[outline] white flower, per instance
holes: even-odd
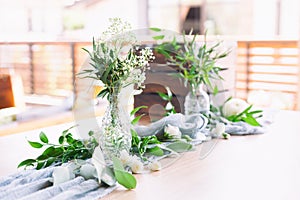
[[[143,163],[141,161],[137,160],[134,160],[136,161],[132,162],[130,167],[133,173],[140,173],[144,168]]]
[[[148,166],[152,171],[157,171],[161,170],[162,166],[161,168],[161,163],[157,161],[153,161],[155,162],[151,162]]]
[[[182,133],[181,132],[179,128],[175,126],[173,126],[169,124],[164,127],[164,132],[168,134],[170,136],[174,138],[181,138]]]
[[[164,87],[166,88],[168,97],[172,97],[172,93],[169,87]]]
[[[225,124],[223,123],[217,123],[215,128],[212,130],[212,134],[215,135],[219,136],[220,135],[224,133],[225,131]]]
[[[86,179],[90,179],[96,176],[97,178],[97,174],[96,169],[93,165],[89,164],[86,164],[82,165],[80,169],[79,174]]]
[[[60,167],[56,167],[53,172],[52,174],[53,180],[53,185],[55,186],[61,183],[62,183],[66,182],[75,178],[75,174],[71,171],[69,167],[65,167],[61,166]]]
[[[168,102],[165,108],[166,110],[170,110],[173,109],[173,106],[171,102]]]
[[[223,105],[223,110],[222,108],[223,114],[226,118],[227,117],[234,115],[236,115],[242,112],[248,107],[249,107],[249,104],[245,101],[241,99],[236,98],[232,98]]]
[[[128,159],[127,164],[130,168],[135,162],[140,162],[140,158],[139,157],[135,155],[131,156],[129,154],[129,161]]]
[[[122,150],[120,153],[120,157],[119,158],[123,165],[126,166],[124,165],[129,165],[131,161],[131,157],[126,150]]]

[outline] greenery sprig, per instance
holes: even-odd
[[[46,148],[41,155],[34,159],[27,159],[21,162],[18,166],[18,168],[24,166],[25,168],[30,166],[34,167],[38,170],[49,166],[53,164],[58,165],[76,159],[82,159],[84,160],[92,157],[92,152],[93,154],[94,149],[98,144],[94,137],[86,141],[75,139],[69,131],[74,127],[70,127],[69,129],[64,130],[58,140],[58,144],[50,143],[48,138],[44,132],[40,132],[39,137],[40,141],[28,141],[31,147],[39,149],[44,147]],[[90,130],[89,134],[91,137],[94,133]]]
[[[131,28],[127,22],[123,22],[120,18],[114,18],[110,20],[111,24],[98,40],[93,39],[92,52],[84,48],[82,49],[89,54],[91,61],[90,63],[91,69],[84,69],[78,75],[83,78],[90,78],[101,81],[104,85],[103,90],[97,95],[100,97],[104,97],[115,92],[119,93],[121,91],[114,91],[131,84],[136,84],[140,88],[145,79],[145,72],[149,64],[154,58],[152,51],[149,47],[141,49],[137,48],[136,42],[130,29]]]
[[[140,157],[145,159],[143,155],[147,152],[153,155],[157,156],[161,156],[164,154],[163,150],[156,145],[161,143],[157,138],[155,135],[151,136],[142,137],[138,136],[137,132],[133,129],[131,129],[131,133],[132,137],[131,142],[131,152],[134,153],[138,154]],[[141,109],[143,108],[147,108],[147,106],[141,106],[136,108],[131,111],[130,115],[133,116]],[[144,114],[137,116],[131,121],[132,125],[136,125],[143,115]]]
[[[164,116],[168,116],[176,113],[176,111],[174,105],[173,106],[172,101],[173,95],[169,87],[165,87],[165,88],[167,92],[167,94],[161,92],[157,92],[157,93],[163,100],[167,101],[167,103],[165,107],[164,108],[165,112]]]
[[[240,113],[236,115],[232,115],[225,118],[229,120],[229,121],[236,122],[242,121],[248,123],[249,125],[256,126],[261,126],[261,124],[257,121],[257,117],[258,118],[262,117],[262,110],[251,110],[253,106],[253,105],[248,106],[245,110]]]
[[[179,67],[179,73],[175,75],[183,80],[184,80],[184,84],[187,88],[188,83],[192,93],[202,83],[206,85],[212,89],[214,94],[218,93],[218,89],[216,85],[213,86],[211,80],[215,79],[218,80],[223,80],[222,76],[218,73],[223,69],[217,65],[217,61],[227,56],[230,51],[226,51],[219,53],[216,49],[222,44],[219,42],[210,47],[207,43],[206,34],[204,36],[204,43],[198,47],[196,43],[196,36],[195,34],[191,40],[189,40],[184,33],[183,36],[183,42],[178,42],[175,36],[171,42],[165,42],[157,46],[155,49],[160,54],[164,55],[168,62],[171,64]]]

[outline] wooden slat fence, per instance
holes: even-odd
[[[235,96],[252,101],[259,101],[256,103],[272,105],[286,109],[300,110],[300,81],[299,50],[298,41],[294,40],[274,40],[262,41],[238,40],[236,71],[236,79]],[[13,71],[22,77],[25,93],[26,94],[61,96],[80,90],[79,86],[74,87],[74,82],[76,78],[76,74],[80,69],[88,57],[86,53],[82,49],[82,47],[90,47],[91,42],[0,42],[0,72]]]

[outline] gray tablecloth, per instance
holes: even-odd
[[[61,200],[66,199],[70,200],[75,199],[89,199],[87,200],[99,199],[113,191],[117,186],[108,187],[102,186],[100,187],[97,181],[92,179],[86,180],[83,177],[79,176],[74,179],[58,185],[54,186],[51,181],[54,167],[50,167],[45,169],[39,170],[25,170],[0,179],[0,200],[12,200],[16,199],[29,200],[48,200],[57,199]]]

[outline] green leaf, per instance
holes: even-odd
[[[163,100],[168,101],[169,101],[169,96],[166,94],[161,92],[157,92],[157,93]]]
[[[217,86],[214,86],[213,93],[214,97],[217,93],[218,94],[219,91]]]
[[[160,28],[153,27],[149,28],[149,29],[156,32],[160,32],[162,30]]]
[[[242,122],[243,121],[253,126],[262,126],[260,124],[255,118],[251,116],[246,116],[248,117],[242,118]]]
[[[104,98],[109,92],[107,88],[103,89],[102,89],[98,95],[97,93],[97,97],[99,97]]]
[[[67,142],[70,146],[74,141],[75,141],[72,136],[68,135],[66,136]]]
[[[65,139],[65,137],[64,136],[60,136],[59,139],[59,144],[63,144],[63,143]]]
[[[264,111],[260,110],[254,110],[256,111],[252,111],[247,114],[255,115],[254,114],[262,113]]]
[[[148,148],[147,151],[149,153],[156,156],[163,156],[164,155],[164,151],[160,148],[157,146],[156,146],[152,148]]]
[[[141,114],[143,115],[140,115],[134,118],[131,122],[132,125],[136,125],[139,121],[141,118],[142,117],[146,114]]]
[[[50,156],[52,156],[54,151],[55,151],[55,148],[52,146],[48,147],[47,150],[46,148],[42,154],[44,156],[52,157]]]
[[[144,108],[147,108],[147,106],[140,106],[136,108],[131,111],[130,114],[131,116],[135,115],[138,111]]]
[[[50,157],[52,158],[49,158],[46,162],[45,167],[44,165],[45,168],[49,166],[54,163],[55,159],[56,158]]]
[[[164,39],[165,36],[163,35],[160,35],[156,36],[151,37],[155,40],[159,40]]]
[[[56,157],[61,155],[62,153],[63,155],[63,151],[62,147],[57,147],[59,148],[54,148],[54,149],[51,154],[50,156],[52,157]]]
[[[48,139],[44,132],[41,132],[39,136],[41,141],[48,144]]]
[[[38,162],[37,166],[36,167],[37,170],[39,170],[43,168],[45,166],[46,162],[45,162],[41,161],[43,162]]]
[[[27,159],[25,160],[20,163],[19,162],[18,168],[24,166],[34,166],[34,163],[37,161],[34,159]]]
[[[41,155],[36,158],[38,161],[45,160],[49,158],[49,156],[45,155]]]
[[[42,148],[43,146],[43,144],[36,142],[28,141],[29,144],[34,148]]]
[[[178,153],[187,151],[191,150],[193,146],[190,144],[186,142],[181,141],[177,141],[177,142],[172,143],[168,145],[167,144],[167,148],[171,149],[176,152],[178,152]]]
[[[117,182],[125,187],[125,188],[130,189],[134,189],[136,186],[137,182],[134,176],[131,174],[125,171],[123,166],[121,162],[118,158],[114,157],[112,158],[113,162],[113,166],[115,175]]]

